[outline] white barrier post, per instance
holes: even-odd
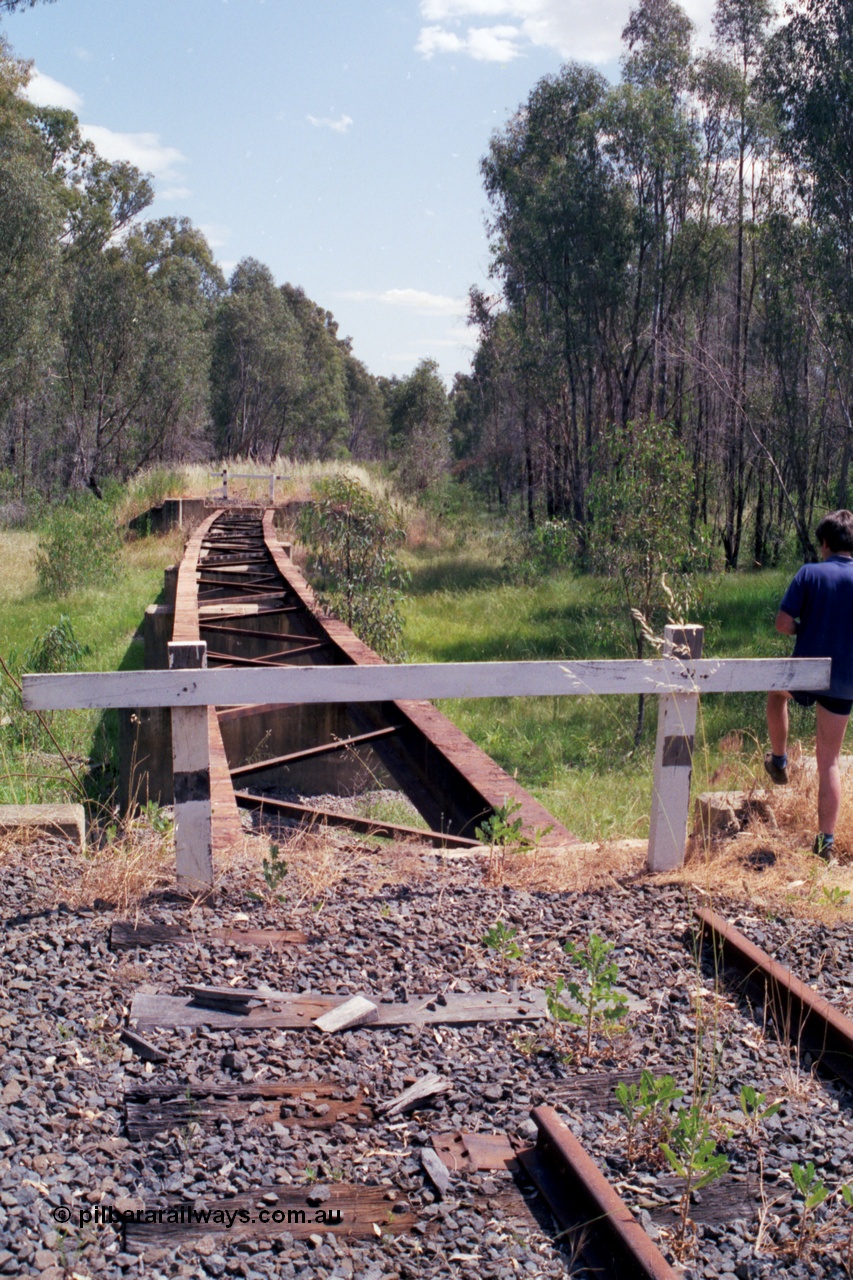
[[[659,696],[659,705],[648,853],[648,866],[651,871],[671,870],[682,865],[687,834],[695,730],[699,697],[698,693],[667,693]],[[665,627],[663,656],[688,660],[701,658],[704,634],[703,626],[669,626]]]
[[[222,498],[223,502],[227,502],[228,498],[228,474],[227,467],[223,467],[222,474]]]
[[[184,881],[207,885],[213,885],[210,765],[207,706],[172,707],[172,744],[174,784],[176,864],[178,882]],[[169,670],[203,669],[207,664],[207,646],[205,642],[169,642]]]

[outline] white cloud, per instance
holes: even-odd
[[[476,0],[421,0],[420,10],[425,19],[435,21],[475,16],[480,17],[491,17],[509,14],[514,14],[531,7],[531,0]],[[534,6],[537,0],[532,0]]]
[[[462,53],[479,60],[506,61],[523,53],[525,48],[535,46],[554,50],[561,58],[602,63],[614,60],[622,53],[621,34],[635,0],[420,0],[421,16],[428,25],[421,29],[416,48],[425,58],[440,53]],[[712,0],[685,0],[685,8],[703,35],[708,32]],[[462,24],[485,18],[502,19],[508,25],[462,28]]]
[[[464,313],[466,304],[463,300],[410,288],[393,288],[383,292],[367,291],[354,291],[342,293],[341,297],[356,301],[371,301],[411,310],[423,315],[444,315],[457,317]]]
[[[78,112],[83,102],[82,97],[73,89],[34,68],[28,84],[23,92],[25,97],[36,106],[58,107]]]
[[[469,27],[463,37],[439,26],[422,27],[415,49],[428,59],[437,53],[463,53],[479,61],[508,62],[521,54],[522,31],[517,26],[500,25],[489,27]]]
[[[162,143],[158,134],[149,132],[129,133],[118,132],[101,125],[81,124],[81,133],[94,144],[99,154],[110,162],[127,161],[160,180],[173,181],[178,177],[177,167],[187,159],[178,149]]]
[[[191,196],[192,192],[190,188],[181,185],[173,187],[158,190],[157,195],[159,200],[172,202],[185,200]]]
[[[326,118],[319,118],[309,114],[306,117],[312,126],[320,128],[327,128],[338,133],[343,134],[347,133],[354,122],[352,118],[343,113],[338,119]]]
[[[231,234],[230,228],[220,223],[203,223],[199,225],[199,229],[205,237],[209,245],[213,249],[217,249],[225,246],[230,238]]]

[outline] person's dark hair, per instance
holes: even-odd
[[[826,543],[832,553],[847,552],[853,553],[853,512],[845,509],[841,509],[829,514],[822,519],[816,530],[816,536],[819,544]]]

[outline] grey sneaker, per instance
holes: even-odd
[[[764,769],[776,785],[786,785],[790,782],[787,767],[780,767],[774,761],[772,752],[767,752],[764,757]]]

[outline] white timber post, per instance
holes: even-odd
[[[227,466],[222,469],[222,500],[227,503],[228,497],[228,477]]]
[[[275,474],[271,473],[269,477],[269,501],[271,506],[274,506],[275,502]]]
[[[172,743],[174,786],[176,859],[178,882],[190,882],[209,886],[213,884],[210,760],[207,706],[172,707]],[[205,642],[169,642],[169,670],[188,670],[207,667],[207,646]]]
[[[699,693],[667,693],[659,696],[659,705],[648,853],[648,866],[651,871],[671,870],[682,865],[686,845],[695,732]],[[663,657],[686,660],[701,658],[704,635],[703,626],[669,626],[665,626]]]

